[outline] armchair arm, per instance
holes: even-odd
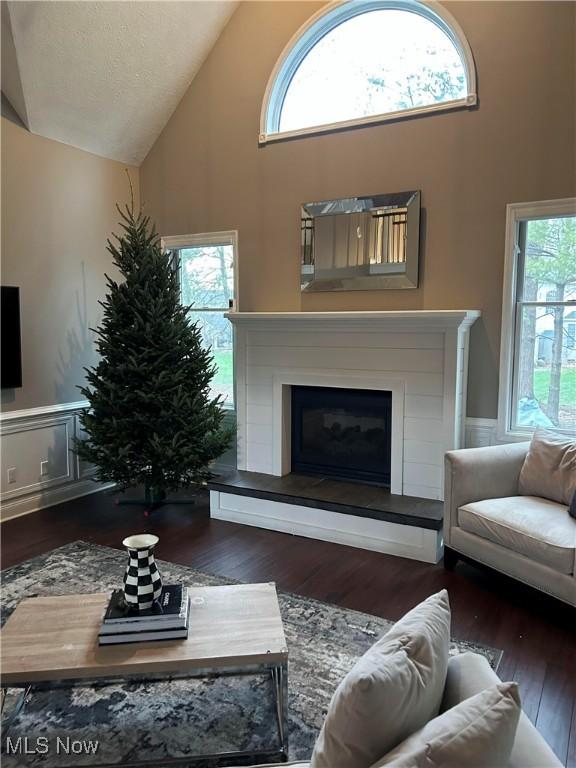
[[[457,509],[464,504],[491,498],[499,498],[518,495],[519,476],[529,446],[529,442],[449,451],[445,455],[444,542],[450,546],[451,528],[457,525]]]

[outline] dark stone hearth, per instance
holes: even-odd
[[[243,471],[237,471],[229,474],[214,477],[208,485],[210,490],[332,511],[433,530],[441,530],[443,521],[443,502],[439,501],[392,494],[388,489],[358,482],[346,482],[325,477],[301,475],[293,473],[282,477]]]

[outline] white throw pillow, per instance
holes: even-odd
[[[509,763],[521,710],[517,683],[501,683],[466,699],[429,722],[423,729],[413,734],[391,752],[372,766],[372,768],[464,768],[503,768]]]
[[[366,768],[438,714],[445,684],[449,650],[450,628],[450,609],[447,591],[443,590],[424,601],[409,612],[360,659],[336,689],[312,755],[311,768]]]

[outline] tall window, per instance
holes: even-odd
[[[403,115],[476,104],[474,63],[468,43],[456,22],[443,8],[414,0],[352,0],[320,12],[301,30],[280,59],[270,81],[263,109],[260,140],[264,142],[274,138],[378,121]]]
[[[562,200],[508,206],[508,277],[504,300],[501,375],[501,417],[506,418],[505,431],[519,433],[532,431],[538,425],[576,434],[576,200]]]
[[[212,383],[212,395],[222,395],[225,407],[234,408],[234,381],[233,336],[231,324],[223,315],[228,312],[235,297],[235,261],[237,246],[236,232],[225,232],[177,237],[163,237],[164,248],[178,252],[182,302],[191,306],[189,315],[191,322],[196,322],[201,331],[204,345],[212,351],[217,371]]]

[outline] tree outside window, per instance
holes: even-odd
[[[412,109],[467,98],[466,70],[460,54],[446,33],[432,21],[411,11],[397,10],[373,10],[344,21],[322,37],[302,60],[291,80],[282,105],[279,130],[284,131]]]
[[[576,345],[574,336],[576,329],[576,216],[527,220],[519,223],[519,261],[516,322],[519,333],[516,359],[514,403],[515,427],[521,428],[541,426],[576,432]]]
[[[217,369],[217,373],[212,381],[212,393],[222,395],[225,407],[234,408],[233,346],[232,324],[224,317],[224,313],[229,311],[230,303],[234,296],[234,247],[230,244],[211,244],[179,249],[182,303],[191,306],[189,316],[191,321],[197,323],[201,330],[203,341],[206,347],[211,349]]]

